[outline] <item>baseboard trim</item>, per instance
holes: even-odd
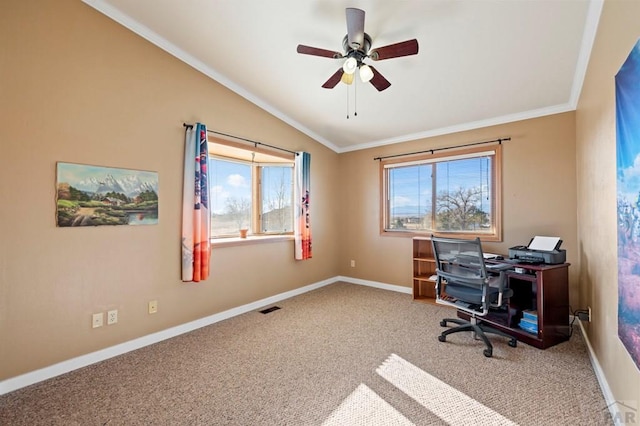
[[[367,286],[387,290],[394,291],[407,294],[412,294],[412,289],[408,287],[402,286],[383,283],[379,282],[348,277],[342,276],[337,276],[336,280],[350,283],[355,284]]]
[[[412,294],[412,288],[343,276],[337,276],[322,281],[234,308],[197,320],[144,336],[88,354],[77,357],[46,367],[8,379],[0,381],[0,396],[5,394],[108,359],[175,337],[180,335],[263,307],[328,285],[339,281],[408,294]],[[610,412],[614,417],[615,400],[599,362],[594,352],[582,323],[580,321],[580,330],[585,341],[592,366]]]
[[[127,353],[183,334],[266,306],[325,286],[339,281],[341,277],[335,277],[325,280],[234,308],[206,317],[160,331],[97,351],[57,363],[53,365],[1,381],[0,386],[0,396],[5,394],[84,367]]]
[[[412,288],[343,276],[337,276],[322,281],[234,308],[197,320],[193,321],[94,352],[67,360],[47,367],[4,380],[0,382],[0,396],[5,394],[84,367],[163,341],[180,335],[266,306],[325,286],[339,281],[408,294],[412,294]],[[615,416],[615,400],[602,369],[590,343],[589,339],[581,322],[579,322],[581,332],[586,344],[590,360],[607,405],[612,416]]]
[[[608,409],[611,414],[615,424],[620,424],[619,419],[616,415],[617,414],[616,407],[616,401],[606,379],[606,377],[600,365],[597,357],[594,351],[582,322],[583,321],[578,321],[582,335],[586,344],[591,364],[600,387]],[[618,418],[618,421],[614,420]]]

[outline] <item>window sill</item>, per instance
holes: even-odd
[[[283,241],[293,241],[294,238],[293,235],[269,235],[267,236],[249,236],[246,238],[234,237],[230,238],[226,238],[212,239],[211,241],[212,247],[216,248],[219,247],[224,247],[248,245],[270,243],[278,242]]]
[[[475,233],[453,232],[422,231],[406,230],[382,230],[380,234],[381,236],[396,237],[404,237],[408,238],[419,237],[429,237],[433,235],[440,237],[453,238],[474,239],[479,236],[482,241],[493,242],[501,242],[502,240],[499,236],[494,233]]]

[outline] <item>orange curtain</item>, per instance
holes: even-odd
[[[198,282],[208,278],[210,271],[210,257],[211,253],[210,236],[209,186],[208,179],[209,157],[206,126],[197,122],[194,126],[187,127],[185,135],[185,154],[183,192],[182,243],[182,282]]]

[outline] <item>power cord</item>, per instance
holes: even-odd
[[[582,309],[583,310],[578,310],[574,311],[574,317],[577,316],[581,321],[585,321],[589,322],[590,320],[590,312],[591,311]]]
[[[571,307],[572,306],[569,306],[570,312],[573,317],[570,323],[570,330],[569,337],[571,337],[573,332],[573,326],[576,319],[577,318],[581,320],[582,321],[590,321],[590,310],[586,309],[579,309],[574,311]]]

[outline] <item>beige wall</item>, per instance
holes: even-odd
[[[589,339],[610,387],[613,399],[635,408],[640,408],[640,374],[617,335],[617,308],[618,298],[617,275],[616,202],[616,149],[614,77],[640,35],[637,18],[640,14],[640,1],[605,1],[596,38],[576,115],[578,206],[579,255],[581,260],[580,277],[582,306],[589,305],[593,308],[593,322],[587,325]]]
[[[340,175],[343,182],[341,197],[342,216],[340,222],[342,241],[340,255],[340,275],[410,287],[412,283],[412,247],[410,238],[380,236],[380,207],[379,162],[372,160],[376,157],[509,137],[511,141],[503,142],[503,241],[499,243],[484,243],[487,252],[508,253],[508,247],[527,243],[533,235],[561,236],[570,264],[570,298],[572,306],[577,310],[579,294],[577,279],[578,261],[576,241],[575,114],[571,112],[405,143],[340,154]],[[349,262],[356,259],[356,268],[351,268]]]
[[[79,1],[14,1],[3,1],[0,17],[0,145],[0,183],[3,203],[0,222],[0,380],[49,365],[335,276],[337,272],[337,232],[332,200],[338,189],[337,154],[287,125]],[[209,128],[312,154],[314,259],[305,262],[293,261],[293,241],[215,249],[212,258],[212,278],[205,282],[185,284],[180,281],[180,228],[184,129],[182,122],[204,121]],[[158,225],[133,227],[55,228],[55,166],[59,161],[158,171],[160,207]],[[119,324],[91,329],[91,313],[114,308],[119,310]],[[159,300],[159,312],[153,316],[146,313],[148,300]]]

